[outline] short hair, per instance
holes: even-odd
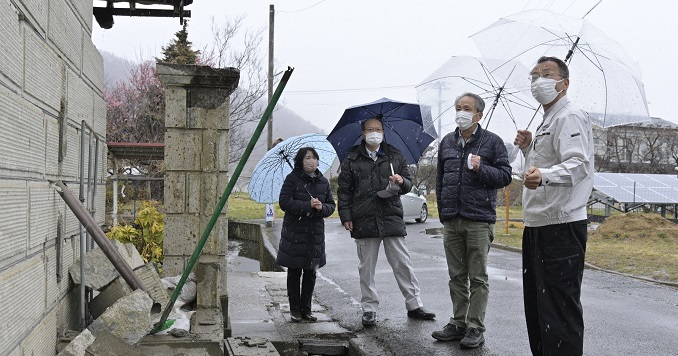
[[[370,120],[375,120],[379,121],[382,125],[383,128],[383,118],[382,114],[380,114],[376,116],[371,118],[366,119],[361,122],[361,130],[364,131],[365,129],[366,122]]]
[[[319,156],[316,150],[312,147],[304,147],[300,148],[296,155],[294,159],[294,168],[297,169],[303,169],[303,160],[308,151],[312,152],[313,156],[317,159],[319,160]]]
[[[547,56],[543,56],[538,59],[537,64],[549,61],[556,63],[559,69],[559,73],[561,77],[565,79],[569,78],[569,70],[567,64],[562,60],[556,57]]]
[[[467,92],[459,96],[455,99],[454,106],[456,107],[460,99],[464,97],[470,97],[474,99],[476,104],[476,110],[479,112],[483,112],[483,111],[485,107],[485,103],[483,99],[478,95],[473,93]]]

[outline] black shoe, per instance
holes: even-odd
[[[413,310],[408,311],[406,315],[410,318],[412,318],[424,320],[433,320],[436,316],[434,313],[426,311],[421,307],[418,308]]]
[[[292,312],[290,313],[291,321],[297,323],[295,322],[300,322],[302,318],[302,316],[300,312]]]
[[[466,329],[461,328],[453,324],[449,323],[444,326],[443,330],[435,331],[432,333],[432,337],[440,341],[445,341],[443,342],[460,340],[464,338],[466,334]]]
[[[317,317],[313,315],[310,311],[306,312],[301,313],[301,318],[310,322],[314,322],[317,321]]]
[[[461,340],[459,345],[461,349],[471,349],[476,348],[485,343],[484,337],[482,332],[474,328],[469,328],[466,333],[465,337]]]
[[[362,322],[363,326],[368,327],[374,326],[376,323],[376,312],[364,312],[362,318]]]

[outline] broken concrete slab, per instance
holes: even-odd
[[[117,277],[107,286],[102,289],[100,293],[89,302],[89,307],[92,318],[97,319],[109,307],[121,298],[132,293],[132,290],[122,277]]]
[[[246,337],[231,337],[226,339],[226,346],[229,356],[261,356],[265,355],[276,356],[280,355],[271,342],[264,338],[256,337]]]
[[[134,269],[134,273],[138,276],[141,281],[154,302],[158,303],[162,306],[169,304],[170,296],[158,273],[155,263],[150,262],[142,266]]]
[[[133,270],[134,272],[143,283],[150,296],[156,304],[153,305],[159,310],[152,310],[152,312],[159,312],[162,306],[168,305],[170,298],[169,294],[158,273],[154,263],[150,262]],[[108,285],[101,290],[101,291],[89,304],[91,314],[94,319],[98,318],[108,307],[112,305],[121,298],[132,293],[132,289],[122,277],[117,277]]]
[[[106,356],[117,356],[121,355],[130,356],[146,356],[141,350],[126,343],[122,340],[106,330],[101,330],[94,341],[86,350],[87,355]]]
[[[110,261],[101,248],[95,248],[85,253],[84,273],[85,275],[85,285],[95,290],[100,290],[112,282],[115,278],[119,276],[119,273],[115,267]],[[133,246],[130,250],[122,243],[116,240],[111,240],[114,246],[129,265],[133,269],[144,265],[143,260]],[[76,284],[81,284],[80,265],[80,259],[77,259],[75,263],[69,268],[69,273]]]
[[[91,324],[88,328],[96,337],[100,331],[108,331],[120,338],[130,345],[134,345],[146,335],[153,327],[151,316],[151,309],[154,302],[145,291],[139,289],[126,296],[121,298],[111,306],[107,308],[105,312]]]
[[[85,355],[85,351],[95,340],[95,336],[87,329],[86,329],[73,339],[62,351],[58,353],[58,356],[81,356]]]

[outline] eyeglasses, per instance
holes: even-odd
[[[553,79],[557,76],[563,78],[561,75],[555,72],[547,71],[548,72],[538,73],[531,73],[529,77],[530,81],[533,82],[540,78]]]
[[[365,132],[371,132],[369,133],[376,132],[381,132],[385,131],[381,128],[366,128],[362,130]]]

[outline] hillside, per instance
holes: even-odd
[[[130,67],[134,65],[134,63],[126,59],[119,57],[112,53],[104,51],[101,51],[104,65],[104,86],[108,89],[112,87],[120,81],[126,81],[130,74]]]

